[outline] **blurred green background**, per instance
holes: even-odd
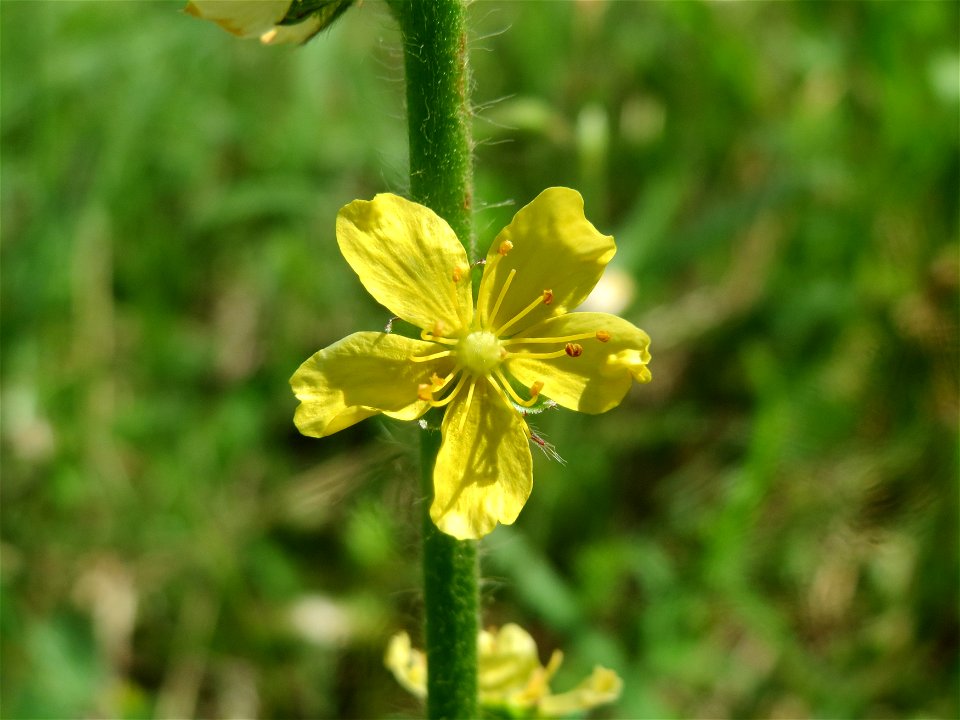
[[[496,530],[482,545],[484,623],[520,622],[537,637],[544,660],[559,646],[567,659],[553,687],[562,691],[602,662],[625,678],[624,694],[602,717],[954,718],[958,716],[958,126],[958,3],[476,3],[470,7],[477,149],[477,241],[482,250],[517,208],[550,184],[579,188],[595,225],[617,237],[619,251],[597,304],[619,311],[653,336],[653,384],[634,389],[620,408],[600,417],[551,412],[536,423],[567,461],[566,467],[536,454],[534,493],[515,526]],[[171,2],[24,2],[2,1],[2,712],[4,717],[414,717],[420,711],[381,666],[385,642],[394,631],[420,632],[415,427],[373,419],[323,441],[297,435],[287,377],[312,352],[354,330],[382,328],[389,315],[366,295],[335,248],[334,215],[349,200],[406,188],[402,61],[396,27],[381,3],[366,1],[305,48],[262,48],[186,16]]]

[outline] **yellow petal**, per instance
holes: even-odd
[[[191,0],[185,8],[185,12],[199,18],[213,21],[229,32],[240,37],[256,37],[269,30],[284,18],[293,0]]]
[[[438,345],[396,335],[359,331],[316,353],[299,367],[289,382],[300,402],[293,421],[304,435],[324,437],[380,412],[403,419],[412,419],[424,413],[429,406],[417,398],[418,385],[427,382],[433,372],[443,376],[451,370],[453,361],[448,357],[426,362],[411,362],[410,357],[416,355],[423,356],[437,351]]]
[[[571,691],[542,698],[538,706],[540,717],[565,717],[573,713],[588,710],[599,705],[613,702],[619,697],[622,690],[622,681],[614,671],[597,665],[591,675]]]
[[[532,489],[532,460],[523,421],[515,410],[509,408],[483,378],[475,382],[475,388],[471,402],[467,405],[468,385],[463,388],[446,413],[442,425],[443,439],[434,470],[434,500],[430,510],[432,519],[440,530],[459,539],[477,539],[491,532],[498,523],[511,524],[517,517]]]
[[[635,380],[642,383],[649,382],[651,378],[647,365],[650,359],[648,335],[627,321],[607,313],[569,313],[546,320],[526,330],[518,338],[559,338],[601,332],[610,334],[606,343],[594,338],[577,340],[583,353],[576,357],[567,356],[546,360],[512,357],[507,364],[507,369],[521,384],[529,386],[536,382],[543,382],[541,394],[567,408],[587,413],[602,413],[618,405]],[[542,344],[510,344],[509,351],[540,353],[552,350],[563,350],[565,343],[559,340],[556,345]]]
[[[524,629],[515,624],[506,624],[499,631],[487,632],[486,642],[481,641],[479,648],[479,684],[482,700],[493,703],[505,701],[513,695],[524,692],[535,672],[541,668],[535,641]]]
[[[393,636],[390,641],[385,655],[385,665],[394,675],[401,686],[416,696],[422,698],[426,697],[426,686],[427,674],[426,659],[424,653],[412,648],[409,636],[406,632],[400,632]]]
[[[370,294],[397,316],[421,328],[433,331],[439,322],[442,335],[469,325],[472,318],[472,298],[469,265],[465,251],[448,224],[430,209],[392,194],[379,194],[371,201],[357,200],[342,208],[337,219],[337,238],[342,253]]]
[[[488,252],[484,274],[484,291],[478,300],[482,317],[489,319],[511,270],[517,271],[494,319],[487,321],[488,328],[495,330],[504,326],[547,290],[552,291],[552,301],[548,304],[540,304],[504,333],[510,335],[548,317],[565,313],[579,306],[593,289],[616,250],[613,238],[602,234],[585,218],[581,194],[567,188],[556,187],[547,189],[517,213],[510,224],[500,232]],[[506,241],[513,244],[505,255],[498,256]]]

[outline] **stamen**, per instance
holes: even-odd
[[[549,305],[552,303],[554,295],[552,289],[544,289],[543,294],[543,301],[545,305]]]
[[[447,350],[423,356],[412,356],[408,359],[412,362],[424,362],[449,356],[453,354],[453,351]]]
[[[604,343],[608,342],[612,338],[611,333],[605,330],[598,330],[595,335],[597,340]]]
[[[455,267],[452,274],[453,282],[455,283],[459,283],[463,276],[465,272],[463,268],[459,267]]]
[[[486,306],[486,300],[489,293],[490,284],[494,269],[504,255],[498,253],[491,259],[489,263],[482,261],[485,266],[481,279],[480,286],[478,290],[477,307],[479,311],[481,328],[486,328],[486,318],[484,314],[484,309]]]
[[[540,294],[537,298],[510,320],[495,331],[495,335],[500,336],[508,329],[528,314],[534,309],[544,302],[545,296]]]
[[[517,409],[517,407],[512,403],[498,383],[491,376],[487,375],[485,377],[490,385],[490,386],[494,388],[500,398],[509,409],[519,415],[522,422],[525,433],[529,439],[530,431],[524,418],[524,413]]]
[[[431,384],[420,383],[418,386],[417,396],[419,400],[427,402],[433,402],[433,392]]]
[[[462,431],[466,420],[476,387],[476,381],[470,383],[467,396],[458,426],[458,433]],[[465,371],[463,378],[455,389],[454,392],[458,391],[467,377],[467,373]]]
[[[497,251],[499,256],[504,256],[510,252],[514,247],[513,243],[509,240],[504,240],[499,246]]]
[[[511,269],[498,296],[497,300],[491,313],[490,318],[491,322],[495,319],[508,290],[516,273],[516,269]]]
[[[562,343],[594,338],[599,339],[598,334],[592,333],[584,333],[574,335],[559,337],[530,338],[522,337],[517,337],[501,341],[501,345],[520,344],[539,344]],[[609,339],[609,333],[606,338]],[[607,340],[601,340],[603,343]]]
[[[518,405],[525,407],[530,407],[536,403],[537,399],[537,394],[535,394],[528,400],[523,400],[513,388],[509,381],[499,369],[494,370],[494,375],[502,386]]]
[[[518,352],[508,352],[507,357],[508,360],[513,358],[526,359],[533,359],[542,360],[551,359],[569,356],[569,355],[565,347],[563,350],[553,352],[539,353],[533,353],[520,351]]]
[[[449,394],[448,394],[440,400],[429,400],[431,407],[442,407],[450,403],[459,393],[467,379],[467,373],[462,373],[460,379]]]
[[[439,322],[434,326],[434,330],[432,333],[426,330],[422,330],[420,335],[422,340],[450,346],[455,346],[460,341],[454,338],[438,337],[438,336],[443,334],[436,331],[441,328],[441,323]]]
[[[458,319],[462,326],[464,323],[464,311],[461,305],[457,289],[458,280],[456,278],[457,269],[455,267],[453,281],[447,285]]]
[[[507,359],[515,358],[544,360],[565,357],[577,358],[583,354],[583,347],[576,343],[566,343],[564,349],[553,352],[541,353],[533,353],[521,351],[507,353]]]
[[[544,381],[536,381],[530,386],[529,391],[532,398],[537,398],[544,386]]]
[[[446,382],[449,377],[445,379],[440,378],[436,373],[433,373],[430,378],[431,383],[435,388],[439,388],[443,386]]]

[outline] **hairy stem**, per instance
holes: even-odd
[[[431,208],[448,222],[473,258],[472,235],[472,171],[466,31],[463,0],[390,0],[390,5],[400,24],[404,51],[409,131],[410,191],[414,200]],[[424,431],[421,436],[422,490],[425,499],[423,521],[424,628],[428,667],[428,689],[427,712],[429,718],[477,718],[477,695],[478,571],[475,541],[459,541],[438,531],[428,514],[433,495],[433,470],[441,440],[438,432]]]

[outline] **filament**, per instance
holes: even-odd
[[[543,360],[569,356],[566,349],[553,352],[539,353],[517,352],[507,352],[507,359],[517,358],[524,359],[534,359]]]
[[[464,312],[460,302],[457,290],[458,283],[456,281],[452,281],[447,285],[456,311],[457,317],[462,326],[464,323]]]
[[[453,351],[449,350],[445,350],[424,356],[412,356],[408,359],[412,362],[425,362],[449,356],[453,354]]]
[[[533,344],[563,343],[587,339],[596,338],[597,333],[591,332],[561,337],[551,338],[521,338],[517,337],[501,341],[501,345],[518,344],[524,344],[528,343]]]
[[[507,392],[513,399],[518,404],[526,408],[530,407],[535,404],[537,400],[537,396],[535,395],[528,400],[522,399],[512,386],[512,385],[499,368],[494,370],[494,374],[496,378]]]
[[[505,297],[516,273],[516,269],[511,269],[498,296],[497,300],[491,313],[490,318],[491,322],[494,321]]]
[[[502,335],[508,328],[512,326],[528,314],[538,306],[544,302],[544,297],[541,293],[537,298],[510,320],[496,330],[494,334],[498,336]]]
[[[450,403],[459,393],[467,378],[467,373],[463,373],[460,379],[450,393],[440,400],[431,400],[427,402],[433,407],[442,407]],[[443,381],[446,383],[454,373],[452,373]]]
[[[420,335],[422,340],[429,342],[432,342],[445,345],[454,346],[460,341],[454,338],[439,337],[426,330],[422,330]]]
[[[480,313],[480,321],[481,327],[485,327],[485,323],[486,319],[484,313],[485,301],[489,291],[490,279],[499,261],[503,256],[498,253],[486,263],[481,278],[480,286],[478,291],[477,306]]]
[[[498,383],[491,377],[489,375],[485,376],[489,383],[495,390],[500,398],[509,409],[520,417],[522,426],[527,437],[530,438],[530,430],[520,411],[514,406]]]
[[[454,368],[449,374],[438,382],[434,382],[432,378],[439,377],[435,374],[431,376],[431,380],[437,392],[438,391],[442,390],[457,373],[461,370],[462,366],[458,364]]]
[[[467,397],[462,412],[458,426],[458,433],[462,431],[466,420],[476,387],[476,382],[471,382],[469,387]],[[463,384],[464,380],[467,376],[467,373],[464,373],[464,378],[458,383],[458,387],[455,391]]]

